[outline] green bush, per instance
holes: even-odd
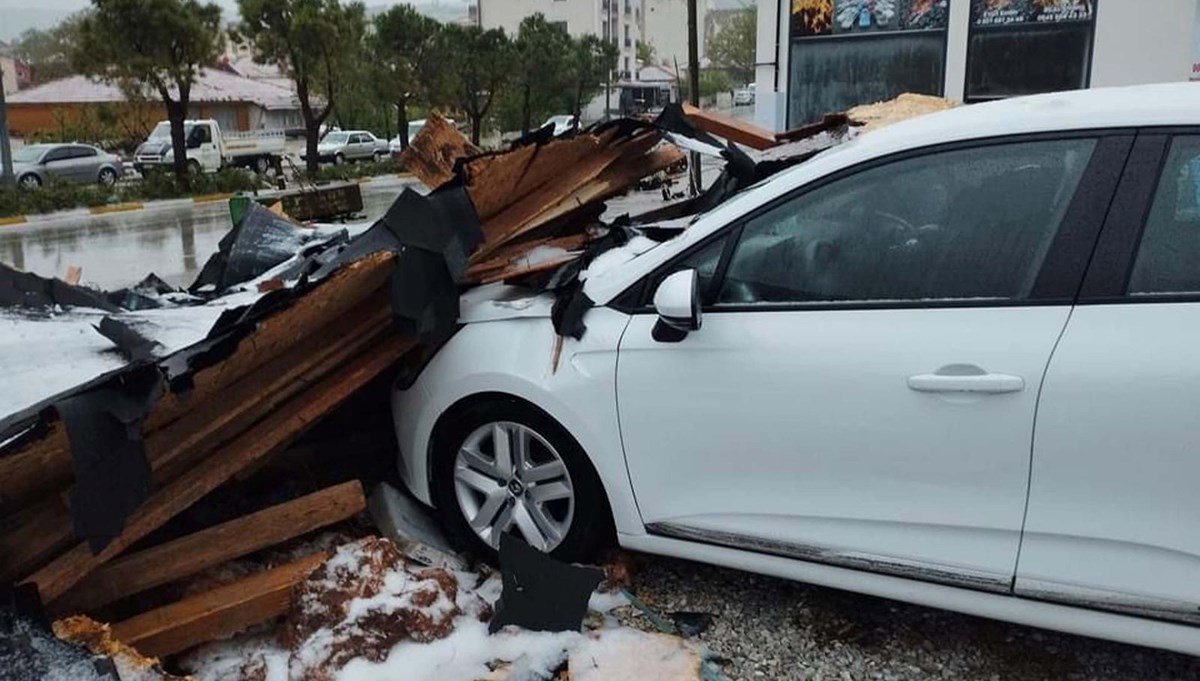
[[[350,163],[339,166],[323,166],[315,174],[303,173],[305,179],[312,182],[346,181],[366,177],[371,177],[402,172],[400,167],[391,157],[382,161]]]
[[[228,193],[261,189],[267,186],[262,178],[244,169],[228,168],[213,174],[206,174],[179,179],[169,172],[153,172],[140,179],[109,188],[98,185],[76,185],[54,179],[38,189],[0,189],[0,217],[44,213],[83,207],[91,207],[120,202],[131,202],[181,198],[209,194]]]

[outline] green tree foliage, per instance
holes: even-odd
[[[523,134],[529,133],[534,115],[541,121],[544,117],[562,112],[559,107],[564,100],[562,94],[571,82],[571,70],[572,38],[561,24],[551,23],[540,13],[536,13],[522,20],[513,44],[514,64],[514,84],[520,103],[520,128]]]
[[[40,84],[72,75],[74,71],[71,62],[71,56],[78,40],[79,26],[83,17],[83,12],[74,14],[53,28],[43,30],[39,29],[29,29],[23,32],[11,47],[12,55],[31,66],[33,84]]]
[[[749,83],[754,77],[757,23],[757,11],[752,7],[734,13],[715,33],[708,42],[707,55],[713,65],[727,70],[738,83]]]
[[[338,0],[238,0],[241,21],[234,34],[252,46],[257,62],[275,64],[294,81],[306,130],[306,165],[309,173],[315,173],[320,165],[317,155],[320,128],[334,109],[339,91],[339,80],[360,67],[361,50],[365,26],[365,10],[361,3],[355,2],[344,5]]]
[[[619,51],[616,45],[609,41],[605,41],[594,35],[589,34],[582,37],[574,42],[569,59],[571,67],[571,86],[569,90],[571,111],[577,118],[581,115],[583,106],[594,96],[600,92],[609,73],[617,69],[619,58]]]
[[[196,0],[93,0],[92,10],[83,16],[78,27],[78,39],[72,54],[72,65],[82,73],[119,83],[126,92],[137,94],[148,90],[162,99],[170,122],[175,174],[180,177],[186,177],[187,166],[184,124],[189,107],[190,91],[201,68],[214,62],[221,52],[221,12],[216,4],[202,4]]]
[[[655,61],[656,55],[656,51],[653,45],[647,42],[639,40],[636,46],[638,62],[644,65],[652,65]]]
[[[434,106],[441,72],[436,66],[435,53],[441,24],[421,14],[410,5],[400,3],[374,18],[374,32],[368,42],[372,54],[380,69],[381,83],[388,96],[387,101],[395,104],[398,113],[397,128],[402,149],[408,147],[408,107],[417,100],[429,106]]]
[[[444,76],[439,88],[465,115],[471,126],[471,139],[477,146],[480,142],[483,123],[497,98],[511,80],[513,59],[512,43],[501,29],[483,30],[476,26],[464,26],[448,24],[437,35],[437,59],[441,66]]]

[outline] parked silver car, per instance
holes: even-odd
[[[47,183],[52,178],[79,184],[98,183],[105,186],[113,186],[122,175],[122,163],[121,158],[90,145],[71,143],[67,144],[35,144],[22,147],[13,151],[14,174],[19,185],[26,188],[37,188]]]
[[[320,162],[331,162],[339,166],[348,161],[382,160],[389,152],[387,141],[376,138],[372,132],[358,130],[328,132],[319,143],[317,151]],[[308,158],[302,155],[302,161]]]

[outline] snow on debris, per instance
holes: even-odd
[[[489,635],[487,622],[501,590],[499,575],[425,567],[408,560],[387,539],[367,538],[342,546],[297,589],[291,610],[277,634],[259,630],[225,641],[207,644],[185,655],[179,663],[199,681],[463,681],[548,678],[567,663],[573,680],[699,679],[701,652],[692,644],[677,638],[616,627],[614,618],[604,618],[603,628],[588,632],[534,632],[511,627]],[[595,612],[604,612],[629,604],[623,594],[597,594],[588,605]]]

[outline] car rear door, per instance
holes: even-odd
[[[1200,624],[1200,448],[1200,247],[1200,131],[1150,131],[1139,136],[1072,317],[1048,368],[1037,418],[1029,506],[1015,585],[1018,594],[1086,606]]]
[[[696,268],[705,284],[703,327],[676,343],[655,340],[656,315],[646,306],[636,308],[621,342],[618,366],[618,405],[627,461],[640,512],[651,533],[1003,592],[1010,591],[1025,508],[1034,415],[1043,370],[1064,327],[1132,136],[1092,135],[978,142],[918,152],[847,171],[758,211],[649,279],[641,301],[648,304],[656,281],[682,267]]]
[[[71,162],[71,171],[73,179],[80,183],[93,183],[98,181],[100,157],[97,150],[92,147],[81,145],[72,145],[71,150],[72,155]]]

